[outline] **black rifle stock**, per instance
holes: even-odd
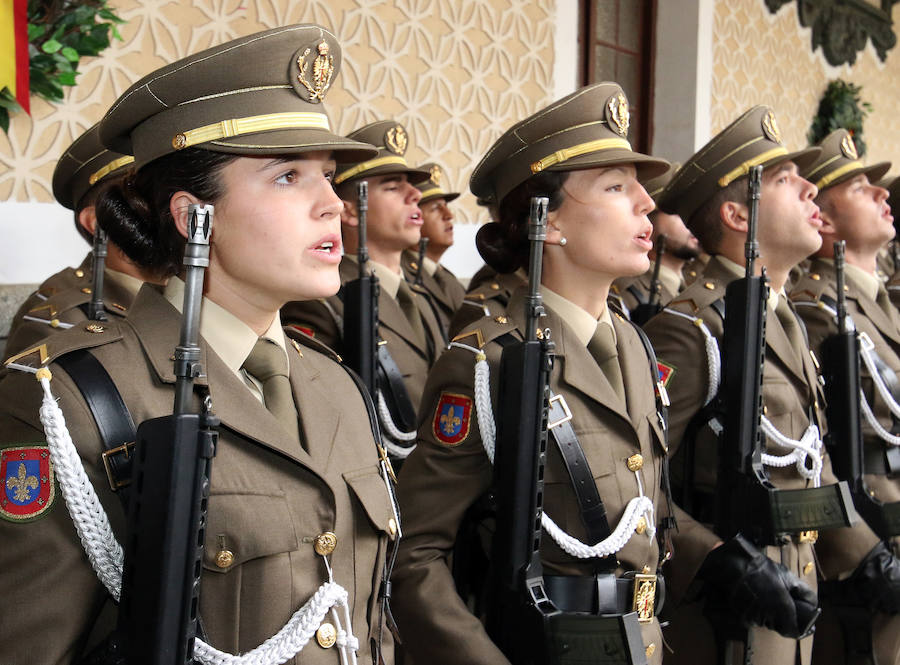
[[[648,321],[662,309],[660,301],[661,297],[661,283],[659,277],[661,262],[665,252],[666,243],[667,239],[665,234],[660,234],[657,239],[655,250],[655,259],[647,302],[638,304],[631,312],[630,319],[637,324],[641,326]]]
[[[855,507],[872,529],[884,540],[900,534],[900,502],[885,504],[870,494],[864,479],[864,447],[860,400],[861,396],[860,345],[859,335],[848,319],[846,307],[844,241],[834,242],[837,298],[837,333],[822,342],[822,365],[827,403],[826,410],[829,426],[826,442],[836,476],[848,483]]]
[[[204,270],[209,264],[209,238],[213,214],[212,206],[191,205],[189,231],[184,260],[186,268],[183,314],[180,341],[175,351],[176,386],[173,415],[145,421],[137,429],[134,465],[129,503],[122,588],[118,622],[111,645],[116,656],[129,665],[176,665],[193,663],[193,647],[198,628],[199,589],[209,489],[211,463],[216,451],[218,420],[211,414],[211,402],[207,394],[202,413],[192,413],[194,379],[202,375],[198,342]]]
[[[540,290],[542,252],[546,231],[547,197],[532,198],[528,232],[531,245],[528,295],[526,305],[525,341],[506,346],[502,351],[499,381],[499,409],[494,466],[497,508],[497,528],[493,541],[492,592],[489,601],[487,630],[493,640],[514,665],[546,662],[542,623],[546,614],[557,612],[544,593],[540,547],[544,465],[546,460],[549,387],[549,376],[553,361],[553,345],[546,334],[538,331],[539,320],[544,314]]]
[[[366,234],[368,199],[368,182],[364,180],[357,184],[358,206],[358,254],[359,274],[357,279],[346,283],[344,287],[344,335],[343,354],[347,365],[357,372],[373,399],[377,399],[376,394],[376,368],[378,303],[379,285],[377,277],[368,270],[368,254]]]
[[[104,274],[107,251],[107,235],[97,223],[94,233],[92,255],[92,281],[91,298],[88,305],[88,318],[97,321],[106,321],[108,317],[103,302]]]

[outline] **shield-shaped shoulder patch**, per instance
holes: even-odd
[[[56,493],[53,467],[51,462],[49,448],[44,443],[10,447],[0,450],[0,477],[3,483],[3,492],[0,496],[0,517],[12,522],[24,522],[33,520],[46,513],[54,501]]]

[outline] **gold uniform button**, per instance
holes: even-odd
[[[715,289],[715,284],[712,282],[704,282],[704,287],[709,290],[711,290]]]
[[[656,647],[655,643],[651,643],[645,648],[645,653],[648,658],[652,656],[656,649]]]
[[[92,292],[90,288],[86,287],[85,287],[81,289],[81,291],[82,293],[90,295]]]
[[[815,281],[819,281],[821,278],[821,276],[819,274],[815,273],[810,273],[810,278]]]
[[[228,568],[234,563],[234,555],[232,551],[224,549],[216,553],[215,562],[216,566],[223,569]]]
[[[315,538],[314,547],[316,553],[322,556],[330,555],[335,549],[337,542],[337,536],[332,532],[324,532]]]
[[[84,271],[80,269],[77,269],[75,272],[75,276],[79,278],[85,277],[84,276]]]
[[[643,458],[641,454],[636,454],[629,457],[626,463],[629,470],[633,472],[639,471],[643,465]]]
[[[388,531],[391,536],[392,537],[396,536],[397,530],[397,524],[395,518],[391,517],[388,522]]]
[[[807,575],[811,573],[814,568],[814,563],[810,560],[803,568],[803,575]]]
[[[498,290],[500,289],[500,285],[496,282],[495,282],[491,284],[491,288],[494,290]]]
[[[639,519],[635,528],[635,532],[640,535],[644,534],[647,528],[647,524],[646,520],[642,515]]]
[[[316,639],[320,647],[327,649],[332,647],[336,643],[337,633],[335,627],[330,623],[325,622],[316,630]]]
[[[92,323],[85,326],[85,330],[92,333],[102,333],[105,331],[105,327],[96,323]]]

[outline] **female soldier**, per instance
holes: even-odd
[[[542,266],[542,297],[547,313],[538,326],[549,330],[556,349],[550,384],[558,408],[552,409],[543,491],[544,512],[559,528],[545,525],[540,542],[546,594],[560,611],[582,615],[619,615],[630,639],[605,642],[592,628],[592,646],[570,642],[572,662],[614,662],[609,656],[617,651],[621,662],[662,662],[662,637],[653,602],[661,586],[655,570],[669,550],[663,537],[673,512],[663,489],[666,447],[662,408],[654,395],[655,364],[636,327],[606,307],[609,286],[617,277],[641,274],[649,268],[652,200],[636,179],[664,172],[667,163],[632,151],[627,139],[628,103],[618,84],[600,83],[578,91],[512,127],[493,146],[472,174],[471,191],[499,203],[499,221],[484,226],[476,238],[482,257],[502,274],[528,267],[526,231],[530,197],[549,196],[548,226]],[[418,447],[402,469],[398,492],[405,529],[394,577],[393,607],[405,645],[416,663],[501,663],[507,660],[457,593],[447,560],[454,550],[454,569],[466,553],[453,548],[466,512],[493,484],[488,453],[498,393],[497,379],[502,349],[510,341],[524,339],[523,288],[517,289],[505,309],[464,328],[431,371],[421,406]],[[689,580],[716,543],[716,536],[679,514],[679,531],[698,531],[703,546],[685,559]],[[474,378],[476,361],[490,370],[489,392],[476,388],[484,379]],[[531,627],[522,626],[516,638],[534,644]],[[603,512],[589,495],[594,487],[605,509],[605,520],[595,516]],[[541,653],[536,651],[527,662],[541,662]]]
[[[379,586],[386,575],[386,545],[398,531],[393,506],[362,396],[328,349],[305,337],[286,341],[277,311],[287,301],[332,296],[339,287],[341,203],[330,186],[336,160],[372,157],[373,148],[332,134],[321,103],[340,67],[340,48],[333,34],[316,25],[293,25],[251,35],[186,58],[149,75],[128,89],[102,120],[101,139],[135,157],[136,173],[101,197],[97,214],[106,233],[143,269],[171,278],[165,290],[145,285],[125,322],[77,327],[12,360],[9,376],[0,386],[3,478],[7,491],[0,507],[0,580],[9,604],[0,628],[0,661],[66,663],[80,660],[103,640],[115,623],[115,607],[90,565],[62,500],[54,476],[37,411],[41,387],[27,371],[44,364],[52,374],[52,386],[85,469],[120,543],[125,529],[122,505],[110,488],[123,482],[102,464],[107,419],[98,418],[82,380],[66,361],[72,351],[85,348],[112,380],[133,423],[172,412],[174,378],[171,355],[178,341],[184,283],[180,278],[189,204],[212,203],[215,211],[200,328],[203,375],[196,380],[195,409],[207,393],[221,422],[213,467],[199,612],[209,645],[235,654],[250,651],[278,632],[329,580],[347,590],[347,612],[313,621],[306,609],[304,630],[317,636],[303,649],[299,634],[263,646],[253,662],[355,663],[354,650],[368,662],[380,642]]]

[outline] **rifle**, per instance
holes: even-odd
[[[189,227],[184,259],[186,270],[182,324],[179,343],[175,350],[176,385],[173,414],[142,422],[137,431],[130,499],[128,503],[128,523],[118,623],[110,647],[120,663],[131,665],[172,665],[193,663],[193,644],[199,629],[199,590],[212,458],[216,453],[218,419],[211,412],[212,405],[208,392],[203,401],[203,413],[191,413],[194,379],[202,375],[198,337],[204,271],[209,263],[209,239],[213,215],[212,205],[191,205],[189,209]]]
[[[723,425],[718,448],[719,461],[716,492],[716,533],[726,540],[740,532],[756,545],[776,544],[782,535],[847,526],[858,519],[846,483],[806,489],[788,490],[774,488],[763,465],[760,423],[762,412],[761,393],[765,347],[765,323],[768,282],[764,267],[759,277],[754,276],[754,264],[759,255],[756,236],[762,167],[752,167],[750,171],[748,239],[745,245],[746,277],[731,282],[726,289],[722,381],[719,394]]]
[[[367,269],[368,255],[366,232],[368,201],[368,182],[364,180],[357,184],[358,208],[358,235],[359,241],[357,254],[359,271],[358,278],[344,285],[344,339],[343,352],[347,365],[357,372],[373,399],[377,399],[376,386],[376,355],[378,346],[377,335],[379,284],[377,277]]]
[[[646,665],[646,658],[636,613],[605,615],[561,611],[547,595],[540,553],[544,469],[547,453],[551,371],[553,366],[554,348],[549,329],[539,330],[539,320],[545,313],[540,292],[541,267],[549,198],[536,196],[531,201],[528,235],[531,245],[529,265],[529,289],[525,305],[525,341],[503,344],[499,373],[498,418],[494,465],[494,483],[496,502],[496,525],[490,571],[486,628],[489,635],[513,665],[573,665],[590,662],[630,665]]]
[[[546,218],[549,201],[547,197],[534,197],[531,201],[528,235],[531,244],[529,274],[529,292],[526,298],[525,341],[505,346],[501,356],[499,386],[499,412],[494,463],[497,511],[497,528],[493,540],[493,568],[491,580],[494,587],[487,616],[487,632],[513,664],[548,662],[543,657],[546,645],[534,639],[543,636],[544,616],[559,613],[547,597],[543,587],[543,574],[540,551],[543,479],[548,437],[549,377],[553,362],[553,345],[547,333],[538,331],[539,320],[545,313],[540,292],[543,243],[546,237]]]
[[[429,238],[422,237],[419,241],[418,248],[418,264],[414,284],[418,286],[422,286],[423,282],[424,259],[428,243],[429,243]]]
[[[104,321],[108,320],[103,301],[103,292],[105,261],[107,254],[107,236],[104,230],[97,223],[94,233],[92,255],[93,259],[92,266],[92,284],[91,297],[88,307],[88,318],[97,321]]]
[[[655,259],[647,302],[638,304],[631,312],[630,319],[635,323],[641,326],[658,313],[662,309],[660,301],[661,295],[661,283],[659,277],[662,258],[665,252],[666,243],[667,239],[665,234],[660,234],[657,239],[655,250]]]
[[[826,440],[835,475],[848,483],[855,507],[872,529],[885,541],[900,533],[900,502],[884,503],[869,494],[864,478],[864,445],[862,431],[860,379],[860,338],[847,314],[845,289],[845,241],[834,242],[837,297],[836,304],[838,329],[836,334],[822,342],[822,367],[825,384],[829,430]]]

